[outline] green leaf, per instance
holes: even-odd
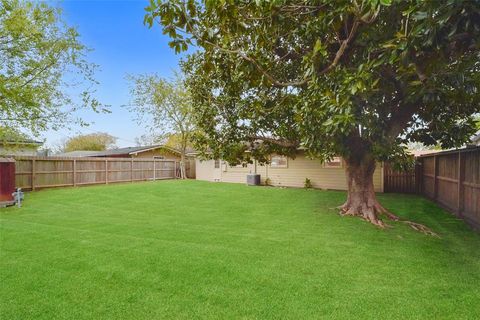
[[[318,40],[315,43],[314,48],[313,50],[314,54],[321,50],[322,48],[322,44],[320,39],[316,39]]]

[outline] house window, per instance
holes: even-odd
[[[214,167],[215,169],[219,169],[220,167],[220,161],[219,159],[215,159],[214,162]]]
[[[286,156],[276,155],[272,155],[271,158],[270,167],[275,168],[287,168],[288,164],[288,159]]]
[[[342,158],[340,157],[333,157],[330,161],[326,161],[324,164],[324,167],[327,168],[342,168],[343,166]]]
[[[153,158],[156,160],[163,160],[166,158],[163,156],[154,156]]]
[[[229,165],[230,168],[243,168],[247,167],[247,164],[245,163],[239,163],[241,164],[233,165]]]

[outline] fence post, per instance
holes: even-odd
[[[154,156],[153,161],[153,181],[157,180],[156,179],[156,160]]]
[[[421,160],[419,170],[420,181],[419,182],[419,193],[422,195],[424,195],[424,162],[424,158],[421,158]]]
[[[32,179],[31,177],[32,183],[31,181],[32,185],[32,191],[35,190],[36,178],[36,164],[35,159],[32,159]]]
[[[418,190],[419,188],[417,176],[418,176],[419,166],[417,159],[414,159],[414,167],[412,177],[412,184],[411,182],[412,187],[411,188],[414,194],[418,194]]]
[[[108,159],[105,159],[105,184],[108,184]]]
[[[434,186],[433,195],[433,199],[437,200],[438,188],[437,178],[438,174],[438,159],[437,155],[434,155],[434,171],[433,188]]]
[[[76,186],[76,170],[77,172],[76,167],[76,159],[73,159],[73,186]]]
[[[458,178],[457,199],[457,213],[460,218],[461,218],[464,207],[464,196],[463,198],[464,188],[463,183],[465,179],[465,158],[463,152],[459,151],[458,156]]]
[[[131,162],[131,181],[132,183],[134,179],[133,178],[133,171],[134,173],[133,169],[134,161],[132,157]]]

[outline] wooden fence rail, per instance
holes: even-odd
[[[385,164],[384,179],[384,186],[385,192],[415,193],[423,195],[436,202],[477,228],[480,228],[480,147],[472,147],[463,149],[448,151],[425,155],[416,158],[417,162],[415,170],[407,171],[395,171],[387,164]]]
[[[420,189],[419,190],[420,185],[417,177],[418,175],[419,166],[415,166],[415,168],[411,170],[395,170],[388,162],[384,162],[384,192],[407,193],[419,193]]]
[[[476,227],[480,227],[480,148],[467,148],[465,149],[443,152],[431,155],[425,155],[418,158],[422,166],[421,183],[422,194],[431,199],[437,202],[468,222]]]
[[[22,156],[20,157],[15,157],[16,163],[16,170],[15,175],[16,187],[28,190],[33,190],[40,188],[102,184],[106,184],[120,182],[129,182],[166,179],[175,179],[178,175],[178,163],[173,160],[145,159],[123,158],[76,158],[54,157],[30,157]]]

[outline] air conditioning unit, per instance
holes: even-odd
[[[247,185],[256,186],[260,185],[260,174],[248,174],[247,177]]]

